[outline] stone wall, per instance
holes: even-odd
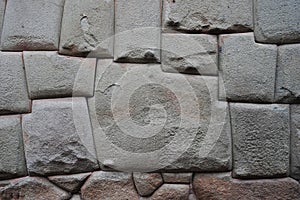
[[[300,199],[300,135],[300,4],[299,0],[119,0],[1,0],[0,5],[1,38],[0,69],[0,200],[21,199],[123,200],[127,199],[176,200],[219,199]]]

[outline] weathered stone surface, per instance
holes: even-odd
[[[187,200],[189,196],[189,185],[179,184],[164,184],[148,199],[151,200],[165,200],[169,199],[176,200]]]
[[[62,175],[52,176],[48,177],[49,180],[61,188],[72,193],[76,193],[79,192],[80,188],[91,173],[80,173],[82,174],[66,175]]]
[[[223,78],[226,96],[226,99],[230,101],[255,102],[272,102],[274,99],[274,93],[275,81],[276,67],[277,49],[276,45],[269,45],[255,44],[253,33],[245,33],[243,34],[221,35],[220,38],[220,65],[221,71],[220,73]]]
[[[14,115],[12,116],[0,116],[0,179],[6,179],[26,175],[27,173],[24,154],[23,143],[22,133],[21,126],[21,115]]]
[[[4,14],[5,12],[6,0],[1,0],[0,3],[0,33],[2,33],[2,29]],[[0,37],[1,39],[1,35]]]
[[[5,200],[17,199],[28,200],[36,199],[47,200],[57,199],[58,200],[66,200],[70,198],[70,194],[57,187],[48,181],[47,179],[38,177],[23,177],[25,178],[13,179],[15,180],[10,180],[10,184],[3,188],[0,188],[0,199]]]
[[[106,200],[122,200],[127,199],[134,200],[138,200],[138,195],[135,190],[131,173],[115,172],[107,172],[101,171],[99,172],[94,172],[87,181],[81,189],[82,198],[86,200],[99,200],[97,199]]]
[[[276,44],[285,43],[293,43],[300,42],[300,25],[299,21],[300,17],[300,5],[298,0],[284,0],[286,1],[278,0],[254,0],[254,18],[255,30],[254,30],[256,41],[264,43],[278,43]]]
[[[233,103],[230,104],[233,144],[233,151],[234,163],[233,176],[236,177],[243,178],[274,177],[287,176],[289,167],[289,148],[290,138],[289,115],[289,105],[280,105],[274,104],[270,105],[264,104],[245,104]]]
[[[98,165],[95,156],[93,140],[89,117],[85,98],[65,98],[61,99],[41,100],[33,101],[33,110],[31,114],[25,115],[23,117],[23,131],[27,166],[28,170],[31,175],[45,175],[66,174],[90,171],[97,169]]]
[[[1,81],[0,90],[0,114],[17,113],[25,113],[30,111],[30,101],[28,95],[25,77],[25,73],[23,67],[22,57],[22,53],[0,52],[0,83]]]
[[[162,70],[166,72],[176,72],[192,74],[211,75],[218,75],[217,58],[217,37],[212,35],[200,34],[162,34]]]
[[[291,157],[290,176],[298,180],[300,180],[300,131],[299,133],[300,127],[300,105],[291,105],[290,109],[291,115],[291,141],[290,145],[291,153]]]
[[[115,0],[115,32],[116,32],[114,44],[114,60],[121,62],[160,62],[160,31],[161,17],[160,13],[161,7],[161,0],[144,1],[146,0],[129,0],[125,1],[121,0]]]
[[[299,70],[300,62],[300,44],[295,44],[293,45],[287,45],[279,46],[278,57],[277,74],[276,91],[275,96],[275,100],[279,102],[290,103],[300,103],[300,68]]]
[[[63,6],[64,0],[55,0],[51,1],[43,0],[38,1],[30,0],[25,1],[21,0],[15,0],[11,1],[7,1],[6,10],[4,19],[2,35],[1,40],[1,44],[2,50],[57,50],[58,46],[61,22]]]
[[[192,175],[194,174],[191,173],[162,173],[164,182],[169,183],[190,183],[192,179]]]
[[[172,73],[162,73],[160,65],[146,64],[118,64],[108,60],[98,60],[95,95],[88,100],[91,117],[98,159],[102,165],[123,171],[133,171],[146,172],[163,169],[175,171],[179,170],[188,171],[192,170],[207,171],[226,171],[231,169],[231,144],[230,127],[228,121],[228,107],[226,102],[217,102],[217,77],[190,76]]]
[[[113,45],[114,23],[114,0],[108,0],[105,1],[101,0],[66,0],[65,3],[63,16],[62,21],[62,26],[60,42],[60,48],[59,52],[63,54],[84,56],[85,55],[101,57],[113,57]]]
[[[73,195],[71,199],[69,200],[81,200],[81,199],[80,195]]]
[[[144,196],[148,196],[152,194],[155,190],[163,184],[163,180],[161,174],[159,173],[144,173],[134,172],[133,175],[134,182],[139,195]]]
[[[28,85],[29,93],[31,99],[46,98],[60,97],[83,96],[93,96],[94,82],[95,71],[96,65],[96,58],[81,58],[62,56],[58,55],[57,52],[50,51],[48,52],[32,52],[24,52],[24,59],[26,76]]]
[[[290,178],[274,179],[248,180],[242,180],[232,179],[230,173],[221,173],[219,174],[196,174],[193,183],[193,187],[198,199],[213,200],[228,200],[226,199],[235,200],[249,200],[247,199],[259,200],[263,199],[270,200],[295,199],[299,199],[300,191],[299,183],[294,180]]]
[[[227,0],[217,1],[195,0],[164,0],[163,22],[165,28],[188,32],[242,32],[249,31],[253,28],[252,21],[252,0]]]

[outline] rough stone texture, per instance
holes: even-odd
[[[231,169],[231,148],[230,127],[228,121],[228,107],[226,102],[217,102],[217,77],[188,76],[180,74],[166,73],[162,72],[159,65],[148,64],[121,64],[113,63],[109,60],[98,60],[95,96],[88,101],[91,117],[98,159],[103,166],[125,171],[132,171],[147,172],[162,169],[175,171],[179,170],[188,171],[192,170],[207,171],[226,171]]]
[[[4,14],[5,12],[6,0],[1,0],[0,3],[0,33],[2,33],[2,29]],[[1,39],[1,35],[0,37]]]
[[[155,190],[163,184],[163,180],[161,174],[159,173],[143,173],[135,172],[134,174],[133,172],[133,177],[136,188],[140,196],[148,196],[152,194]]]
[[[189,196],[189,185],[179,184],[164,184],[148,199],[151,200],[187,200]]]
[[[300,68],[299,70],[300,62],[300,44],[296,44],[292,45],[287,45],[279,46],[277,74],[276,90],[275,97],[276,101],[280,102],[289,103],[300,103]]]
[[[227,0],[217,1],[195,0],[164,0],[163,23],[165,28],[173,29],[175,30],[187,32],[242,32],[249,31],[253,28],[252,21],[252,0]]]
[[[300,42],[300,25],[299,21],[300,17],[300,5],[298,0],[284,0],[286,1],[278,0],[254,0],[254,21],[255,27],[254,31],[256,40],[263,43],[275,43],[279,44],[284,43],[293,43]]]
[[[114,0],[66,0],[65,3],[63,17],[62,22],[62,26],[60,42],[60,48],[59,52],[63,54],[82,56],[87,55],[91,56],[104,57],[113,57],[113,45],[114,23]]]
[[[82,174],[66,175],[60,175],[48,177],[49,180],[61,188],[72,193],[76,193],[79,192],[80,188],[91,173],[80,173]]]
[[[190,183],[192,179],[192,175],[194,174],[191,173],[162,173],[164,182],[169,183]]]
[[[212,35],[200,34],[162,34],[162,70],[166,72],[176,72],[192,74],[211,75],[218,75],[217,56],[217,37]]]
[[[69,200],[81,200],[81,199],[80,195],[73,195],[71,199]]]
[[[300,180],[300,131],[299,133],[300,127],[300,105],[291,105],[290,109],[291,115],[291,142],[290,146],[291,152],[291,157],[290,176],[298,180]]]
[[[21,115],[14,115],[12,116],[0,116],[0,179],[7,179],[15,177],[22,176],[26,175],[27,173],[24,154],[23,143],[22,133],[21,126]]]
[[[39,100],[33,101],[33,113],[23,116],[23,129],[27,166],[28,170],[31,175],[45,175],[64,174],[91,171],[97,169],[98,165],[95,156],[92,134],[88,112],[85,98],[67,98],[63,99]]]
[[[234,103],[229,105],[230,106],[233,142],[233,151],[234,163],[233,176],[241,178],[253,178],[274,177],[287,176],[289,167],[289,148],[290,138],[289,115],[289,105],[280,105],[274,104],[270,105],[248,104],[242,104]]]
[[[3,188],[0,188],[0,199],[5,200],[17,199],[24,200],[31,200],[35,199],[46,200],[66,200],[70,198],[70,194],[57,187],[48,181],[47,179],[38,177],[23,177],[25,178],[13,179],[15,180],[10,180],[10,184]]]
[[[161,7],[161,0],[129,0],[125,1],[121,0],[115,0],[115,32],[116,32],[114,44],[114,60],[121,62],[160,62],[160,31],[161,17],[160,13]]]
[[[294,180],[290,178],[274,179],[248,180],[242,180],[232,179],[230,173],[222,173],[220,174],[196,174],[193,183],[193,187],[198,199],[213,200],[228,200],[226,199],[235,200],[249,200],[247,199],[259,200],[263,199],[268,200],[299,199],[300,191],[299,183]]]
[[[272,102],[274,99],[274,93],[275,81],[276,67],[277,49],[276,45],[264,45],[255,43],[253,33],[245,33],[243,34],[221,35],[220,38],[220,65],[221,71],[220,73],[223,78],[226,96],[226,99],[230,101],[255,102]]]
[[[38,1],[30,0],[25,1],[21,0],[8,0],[7,3],[2,32],[1,43],[2,50],[57,50],[58,46],[62,14],[64,0],[52,0],[54,1],[42,0]]]
[[[96,59],[92,58],[81,58],[62,56],[58,55],[57,52],[50,51],[48,52],[32,52],[24,52],[24,57],[25,69],[28,86],[29,94],[31,99],[46,98],[60,97],[83,96],[93,96],[94,82],[95,71],[96,65]]]
[[[19,113],[25,113],[30,111],[30,101],[28,95],[25,77],[25,73],[23,67],[22,57],[22,53],[12,52],[14,53],[6,52],[0,52],[0,84],[1,82],[0,89],[0,114]]]
[[[98,199],[105,200],[138,200],[138,195],[135,190],[131,173],[115,172],[107,172],[101,171],[99,172],[94,172],[87,181],[81,189],[82,198],[86,200],[100,200]]]

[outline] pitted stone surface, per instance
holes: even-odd
[[[7,179],[15,177],[22,176],[26,175],[27,173],[24,154],[23,143],[21,124],[21,115],[13,115],[11,116],[0,116],[0,179]]]
[[[243,32],[251,30],[253,26],[252,19],[252,0],[227,0],[217,1],[195,0],[164,0],[163,21],[164,27],[170,29],[187,32]]]
[[[244,180],[232,179],[230,173],[222,173],[218,174],[196,174],[193,183],[193,187],[198,199],[213,200],[226,199],[235,200],[247,200],[251,199],[255,200],[259,200],[263,199],[270,200],[295,199],[299,199],[300,191],[299,183],[291,178],[273,179],[249,180]]]
[[[234,163],[233,176],[241,178],[257,178],[272,177],[287,176],[289,167],[289,148],[290,138],[289,115],[289,105],[265,104],[246,104],[232,103],[230,106],[232,130],[233,142],[233,153]]]
[[[1,0],[0,3],[0,33],[2,33],[2,29],[4,14],[5,12],[6,0]],[[1,35],[0,37],[1,39]]]
[[[23,129],[27,167],[30,175],[44,175],[67,174],[97,170],[98,166],[95,156],[92,134],[88,112],[85,98],[64,98],[62,99],[40,100],[33,101],[33,110],[31,114],[25,115],[23,117]]]
[[[93,96],[94,82],[95,71],[96,65],[96,58],[78,58],[74,57],[62,56],[58,55],[57,52],[50,51],[48,52],[35,52],[31,51],[29,52],[24,52],[24,59],[26,76],[28,85],[29,93],[31,99],[46,98],[60,97],[83,96]]]
[[[217,37],[212,35],[200,34],[162,34],[162,70],[166,72],[176,72],[192,74],[211,75],[218,75],[217,56]]]
[[[122,200],[126,199],[131,200],[139,200],[138,195],[134,187],[131,173],[117,172],[107,172],[101,171],[99,172],[94,172],[86,182],[81,189],[82,198],[86,200]]]
[[[79,192],[80,188],[91,173],[80,173],[82,174],[67,175],[63,175],[51,176],[47,178],[56,185],[65,190],[72,193],[76,193]]]
[[[113,57],[113,45],[114,23],[114,0],[66,0],[65,3],[63,16],[62,23],[62,27],[60,41],[60,45],[59,52],[63,54],[73,55],[80,56],[85,56],[85,55],[101,57]]]
[[[115,0],[115,32],[116,32],[114,44],[114,60],[121,62],[160,62],[160,31],[161,17],[160,13],[161,7],[161,0],[153,0],[149,1],[141,0],[129,0],[125,1],[121,0]]]
[[[30,0],[25,1],[21,0],[8,0],[7,3],[3,26],[1,41],[2,50],[15,50],[19,51],[24,50],[57,50],[58,46],[61,23],[62,13],[64,0],[52,0],[54,1],[42,0],[38,1]]]
[[[25,73],[23,67],[22,57],[22,53],[12,52],[0,52],[0,83],[1,81],[0,90],[0,114],[19,113],[26,113],[30,111],[30,101],[28,95],[25,77]]]
[[[73,195],[71,199],[69,200],[81,200],[81,199],[80,195]]]
[[[291,151],[291,159],[290,176],[298,180],[300,180],[300,131],[300,105],[291,105],[290,109],[291,115],[291,147],[290,145]]]
[[[254,31],[256,40],[263,43],[274,43],[278,44],[287,43],[295,43],[300,42],[300,25],[299,21],[300,17],[300,5],[298,0],[284,0],[286,1],[278,0],[254,0],[254,21],[255,27]]]
[[[17,199],[24,200],[31,200],[35,199],[48,200],[67,200],[70,198],[70,194],[57,187],[48,181],[47,179],[39,177],[23,177],[25,178],[13,179],[15,180],[10,180],[10,184],[3,188],[0,188],[0,199],[5,200]]]
[[[300,63],[300,44],[294,44],[292,45],[285,45],[279,46],[277,74],[276,92],[275,97],[276,101],[280,102],[289,103],[300,103],[300,67],[299,69]]]
[[[190,183],[192,179],[193,174],[191,173],[163,173],[162,176],[163,174],[163,179],[165,183]]]
[[[148,196],[150,195],[158,188],[163,184],[163,180],[161,174],[159,173],[146,173],[134,172],[133,175],[133,179],[137,190],[140,196]]]
[[[187,200],[189,196],[189,185],[181,184],[164,184],[148,199],[151,200],[165,200],[169,199],[176,200]]]
[[[255,43],[253,33],[242,33],[244,34],[220,35],[220,67],[221,71],[220,73],[224,82],[226,98],[229,101],[256,102],[272,102],[274,99],[274,93],[276,69],[277,49],[276,45],[264,45]]]

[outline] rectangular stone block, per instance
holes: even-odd
[[[255,43],[253,33],[245,33],[241,34],[221,35],[219,41],[220,50],[219,54],[220,58],[220,71],[221,79],[225,82],[219,86],[224,85],[226,100],[230,101],[249,102],[274,102],[274,97],[275,79],[276,69],[277,49],[276,45],[264,45]]]
[[[209,75],[218,75],[217,56],[217,37],[212,35],[200,34],[162,34],[162,70],[166,72],[175,72],[192,74]]]
[[[114,24],[114,0],[66,0],[65,2],[63,15],[62,22],[62,27],[60,39],[60,43],[59,52],[63,54],[73,55],[78,56],[84,56],[88,55],[89,57],[93,56],[100,57],[113,57],[113,46]]]
[[[291,105],[290,110],[291,108],[291,142],[290,146],[291,150],[291,160],[290,173],[291,177],[296,178],[294,179],[300,180],[300,137],[299,133],[300,127],[300,105],[294,105]]]
[[[28,95],[22,58],[22,53],[12,52],[0,52],[0,72],[1,70],[0,77],[0,114],[19,113],[25,113],[30,111],[30,105],[31,103],[29,99]]]
[[[277,177],[287,176],[289,171],[289,150],[290,138],[289,115],[289,105],[269,104],[253,104],[231,103],[230,108],[233,143],[233,155],[234,161],[233,176],[240,178],[254,178]]]
[[[160,36],[161,32],[160,28],[161,22],[161,0],[126,0],[128,1],[121,0],[115,0],[115,34],[116,32],[114,43],[114,60],[120,62],[160,62]]]
[[[254,21],[255,27],[254,31],[255,35],[255,39],[259,42],[266,43],[273,43],[277,44],[290,43],[295,43],[300,42],[300,25],[299,21],[300,17],[300,5],[298,0],[254,0]]]
[[[29,50],[58,50],[58,45],[60,32],[61,22],[63,7],[64,0],[55,0],[51,1],[45,0],[41,0],[37,1],[33,0],[9,0],[7,2],[2,33],[1,42],[2,50],[12,50],[16,51]]]
[[[173,30],[187,32],[196,33],[202,32],[206,33],[233,32],[242,32],[251,31],[253,27],[252,18],[252,0],[226,0],[218,1],[196,0],[164,0],[163,11],[163,25],[166,31],[171,31]]]
[[[300,103],[300,67],[299,69],[300,63],[300,44],[293,44],[289,45],[285,45],[279,46],[278,54],[277,75],[276,89],[275,98],[276,101],[286,103]]]
[[[29,51],[24,53],[24,59],[26,75],[28,86],[29,94],[31,99],[46,98],[60,97],[83,96],[93,96],[94,82],[95,71],[96,65],[96,58],[82,58],[63,56],[57,54],[57,52],[52,51],[46,52],[48,51],[39,52]]]

